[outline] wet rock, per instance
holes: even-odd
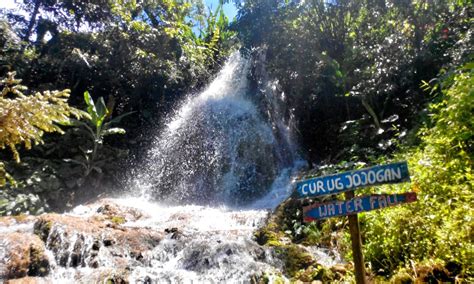
[[[102,267],[98,267],[98,268],[88,272],[88,273],[80,275],[80,279],[73,282],[76,283],[103,283],[110,284],[114,283],[127,284],[130,282],[128,281],[129,275],[129,271],[124,269],[112,268]],[[71,282],[63,282],[66,283],[73,283]]]
[[[73,212],[62,214],[46,214],[34,217],[30,220],[27,230],[32,234],[34,228],[35,237],[44,243],[52,264],[50,274],[42,279],[47,283],[61,279],[69,283],[75,282],[88,283],[125,283],[129,281],[136,283],[147,283],[176,282],[191,279],[197,283],[213,281],[221,283],[237,282],[243,279],[248,279],[250,272],[274,271],[283,277],[285,259],[278,247],[260,246],[251,239],[254,230],[266,216],[265,212],[258,212],[262,216],[254,217],[255,212],[245,213],[211,210],[211,214],[200,208],[184,208],[176,210],[163,209],[163,214],[147,213],[154,217],[131,221],[134,217],[129,217],[123,211],[127,207],[116,205],[106,200],[76,208]],[[215,224],[205,221],[217,211],[229,221]],[[113,217],[124,213],[126,222],[113,222]],[[205,229],[195,224],[205,224]],[[38,278],[24,281],[35,281],[42,278]]]
[[[44,244],[40,238],[33,234],[13,232],[14,233],[7,233],[2,235],[2,239],[0,243],[0,279],[6,279],[19,278],[27,276],[44,276],[48,274],[50,267],[48,259],[45,253],[45,248]]]
[[[143,283],[146,284],[151,284],[152,283],[152,279],[148,276],[147,275],[144,279]]]
[[[256,248],[254,253],[256,257],[257,260],[261,261],[265,261],[267,257],[267,255],[266,251],[262,248]]]
[[[103,243],[105,247],[112,246],[114,244],[113,240],[109,239],[105,239],[104,238]]]
[[[330,268],[333,273],[338,274],[342,276],[346,275],[347,271],[347,267],[345,265],[341,264],[336,264]]]
[[[6,284],[48,284],[52,282],[47,279],[39,277],[32,277],[26,276],[28,277],[24,277],[16,279],[11,279],[6,282]]]
[[[92,246],[92,250],[98,251],[100,247],[100,245],[98,241],[96,241],[98,240],[94,241]]]
[[[166,228],[164,231],[167,233],[174,233],[178,231],[178,228],[174,228],[176,227],[172,228]]]
[[[140,252],[133,252],[133,250],[130,254],[131,257],[138,261],[141,261],[144,257],[142,253]]]
[[[48,236],[49,236],[51,227],[52,226],[52,222],[45,220],[41,220],[36,222],[35,221],[34,229],[34,233],[40,237],[43,241],[46,241]]]
[[[135,208],[125,206],[121,206],[107,199],[103,199],[105,200],[100,201],[99,206],[96,212],[106,216],[114,223],[119,224],[125,223],[127,221],[135,221],[148,216],[146,216],[140,211]]]
[[[97,260],[95,260],[93,261],[88,265],[92,268],[98,268],[99,266],[99,262]]]
[[[174,228],[166,228],[164,231],[169,234],[171,234],[171,239],[179,239],[181,235],[182,237],[182,233],[178,228],[172,227]]]
[[[163,233],[157,232],[147,228],[109,227],[106,224],[107,220],[99,216],[95,215],[87,217],[82,217],[53,214],[48,214],[39,216],[35,224],[35,233],[46,242],[46,247],[52,251],[58,264],[65,267],[74,267],[83,266],[98,267],[102,265],[100,259],[109,263],[113,263],[116,267],[124,269],[131,263],[137,260],[131,255],[139,255],[151,250],[160,243],[163,237]],[[103,257],[98,258],[99,254]]]

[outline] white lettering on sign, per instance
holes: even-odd
[[[321,217],[325,217],[327,214],[327,210],[326,206],[322,206],[318,208],[319,210],[319,214]],[[323,210],[324,208],[324,212]]]
[[[354,202],[355,211],[363,211],[364,209],[362,203],[362,199],[358,198],[356,198],[355,197]]]
[[[297,185],[297,190],[302,197],[326,195],[336,194],[337,193],[356,189],[357,188],[371,186],[378,184],[389,183],[396,183],[409,181],[409,176],[406,162],[398,163],[351,171],[333,175],[319,177],[298,182]]]
[[[357,187],[363,185],[363,186],[368,185],[375,184],[376,182],[380,183],[389,182],[399,179],[401,179],[402,175],[400,168],[395,169],[382,169],[375,172],[371,170],[370,171],[351,174],[346,175],[345,177],[347,180],[347,188]],[[344,188],[342,182],[340,185],[340,189]],[[331,191],[333,187],[331,185],[330,190]],[[330,183],[328,180],[327,184],[329,185]],[[339,188],[336,186],[337,190]]]
[[[320,192],[325,192],[325,190],[323,186],[323,181],[319,180],[317,182],[317,191]]]
[[[361,181],[362,186],[363,185],[367,185],[367,173],[365,172],[361,172],[361,176],[363,177]]]
[[[402,178],[402,174],[400,168],[395,169],[397,170],[393,169],[391,169],[392,177],[394,179],[400,179]]]
[[[370,196],[370,201],[369,199],[370,203],[370,207],[372,211],[375,207],[375,204],[377,197],[378,196]]]
[[[338,202],[336,202],[336,204],[338,207],[339,212],[343,212],[343,207],[341,206],[345,203],[341,201]]]
[[[368,174],[368,180],[369,184],[374,184],[376,181],[376,176],[374,171],[369,171]]]
[[[303,195],[307,195],[308,193],[309,192],[305,189],[310,186],[308,185],[310,184],[303,184],[301,191]]]

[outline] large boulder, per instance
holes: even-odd
[[[22,232],[8,232],[3,234],[0,243],[0,279],[6,279],[19,278],[27,276],[44,276],[48,274],[50,267],[49,261],[45,253],[45,248],[44,244],[40,238],[34,234]]]

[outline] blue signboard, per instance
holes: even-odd
[[[303,208],[304,218],[304,222],[310,222],[319,219],[357,214],[357,213],[379,209],[404,203],[410,203],[417,200],[416,193],[412,192],[400,194],[379,194],[357,197],[350,200],[340,201],[334,201],[312,205]]]
[[[296,188],[298,193],[301,198],[337,194],[363,187],[371,186],[379,184],[395,183],[406,182],[410,180],[407,162],[399,162],[385,165],[381,165],[363,169],[345,172],[332,175],[319,177],[301,181],[296,184]]]

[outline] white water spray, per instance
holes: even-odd
[[[230,58],[218,75],[206,89],[198,95],[189,97],[172,117],[155,141],[146,161],[134,180],[138,184],[137,188],[148,197],[174,204],[224,204],[233,206],[247,204],[260,198],[268,193],[276,179],[282,179],[279,175],[283,173],[288,177],[288,168],[293,162],[288,160],[288,152],[295,151],[286,143],[280,143],[290,139],[280,137],[289,135],[274,125],[281,125],[281,117],[274,116],[264,119],[264,114],[276,111],[270,108],[262,109],[257,104],[260,94],[250,92],[247,78],[250,66],[249,61],[235,53]]]
[[[55,283],[90,283],[103,282],[107,279],[124,279],[132,283],[236,283],[246,283],[256,276],[282,274],[284,264],[277,252],[270,247],[259,246],[253,239],[254,231],[264,224],[269,212],[290,195],[293,188],[291,178],[297,166],[289,129],[283,121],[274,96],[263,90],[264,99],[249,91],[247,79],[250,63],[236,52],[205,91],[188,98],[170,119],[155,141],[144,166],[134,173],[133,192],[141,192],[141,197],[102,200],[93,204],[80,206],[67,214],[54,217],[55,222],[45,223],[48,234],[45,244],[51,267],[45,281]],[[308,250],[321,263],[333,264],[335,259],[316,247]],[[5,231],[20,230],[28,234],[33,234],[33,223],[9,226]],[[272,89],[272,83],[263,83],[263,88]],[[144,238],[136,244],[135,238]],[[126,216],[121,220],[114,215]],[[118,226],[114,222],[126,221]]]

